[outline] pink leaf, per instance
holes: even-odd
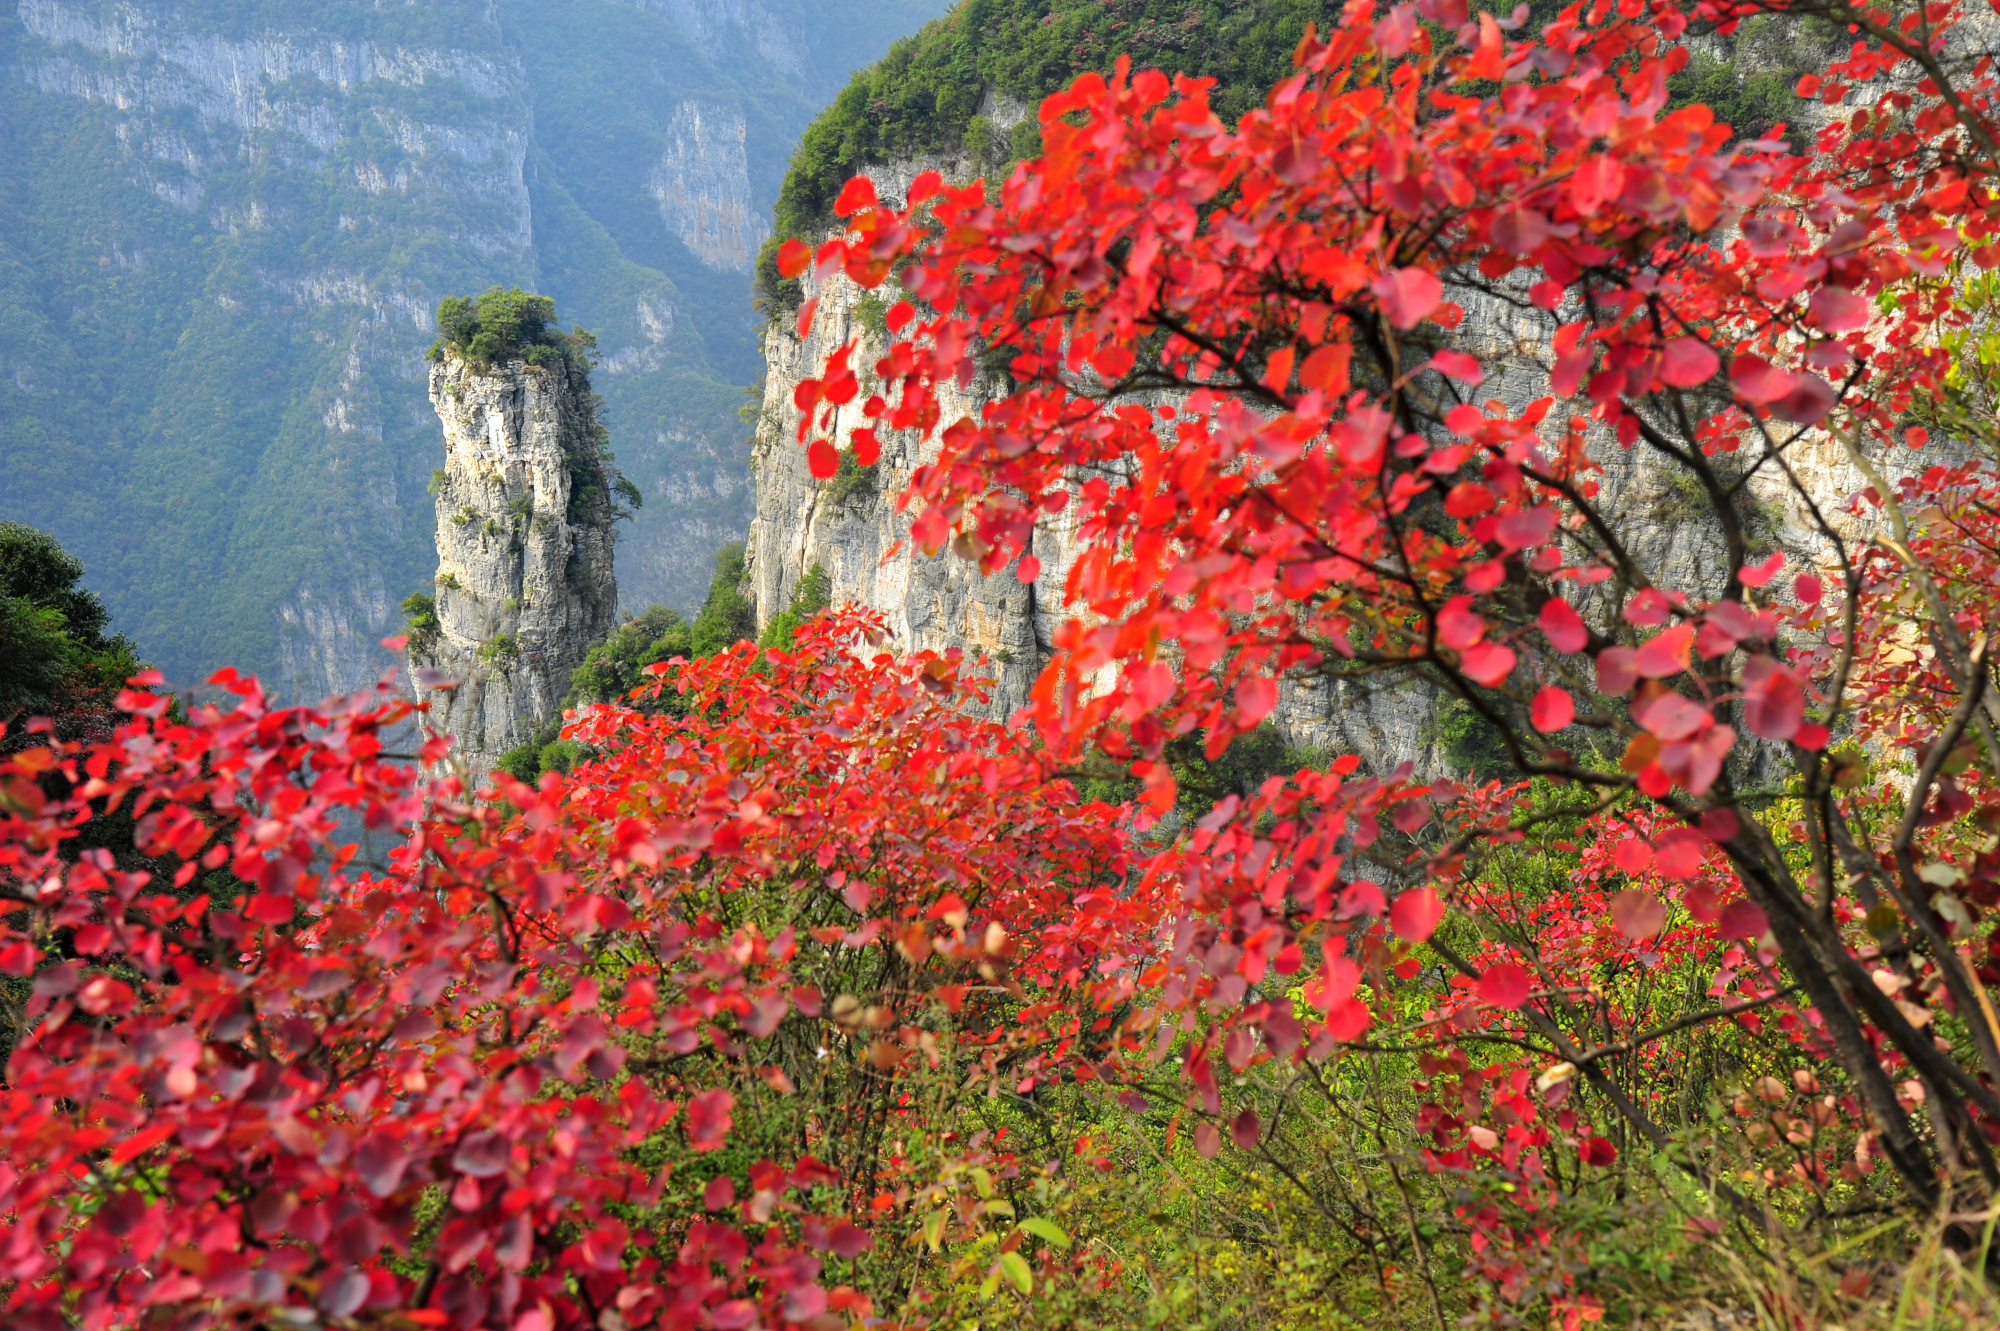
[[[1276,682],[1266,677],[1253,675],[1239,680],[1236,689],[1239,723],[1246,729],[1254,727],[1273,711],[1279,699],[1279,691]]]
[[[691,1144],[696,1151],[706,1152],[721,1148],[732,1126],[734,1097],[728,1090],[717,1088],[694,1095],[687,1105],[687,1125]]]
[[[1472,608],[1472,598],[1468,596],[1456,596],[1448,600],[1438,613],[1436,621],[1440,644],[1452,650],[1462,651],[1476,644],[1484,635],[1486,623]]]
[[[1533,700],[1531,708],[1531,719],[1536,729],[1544,733],[1552,733],[1563,729],[1571,724],[1575,717],[1575,706],[1571,695],[1561,687],[1551,685],[1539,690]]]
[[[1661,377],[1670,386],[1684,388],[1698,386],[1713,378],[1721,366],[1718,357],[1706,344],[1693,337],[1680,337],[1668,341],[1663,348]]]
[[[1543,544],[1554,530],[1557,515],[1552,507],[1546,506],[1515,511],[1500,518],[1495,528],[1494,539],[1505,549],[1511,551]]]
[[[1435,353],[1431,360],[1431,366],[1441,374],[1476,387],[1483,381],[1483,370],[1475,357],[1461,351],[1447,349]]]
[[[1631,647],[1611,646],[1602,650],[1597,657],[1597,686],[1600,693],[1611,697],[1621,696],[1630,691],[1637,678],[1635,663],[1636,653]]]
[[[1387,911],[1386,897],[1379,885],[1367,880],[1360,880],[1349,885],[1341,894],[1338,918],[1347,919],[1362,915],[1381,916]]]
[[[1687,669],[1694,636],[1694,625],[1684,622],[1657,635],[1639,647],[1634,662],[1635,671],[1643,678],[1656,679],[1679,673]]]
[[[1823,419],[1836,403],[1836,396],[1830,386],[1816,375],[1802,372],[1795,377],[1791,390],[1770,404],[1774,415],[1787,422],[1800,425],[1813,425]]]
[[[1444,904],[1435,891],[1427,886],[1401,893],[1390,908],[1389,917],[1391,927],[1398,936],[1413,944],[1423,943],[1434,933],[1445,912]]]
[[[1413,329],[1436,309],[1442,298],[1442,285],[1436,275],[1422,269],[1406,268],[1383,273],[1370,284],[1384,315],[1399,330]]]
[[[1531,976],[1524,968],[1510,961],[1489,966],[1476,982],[1476,991],[1481,1000],[1499,1007],[1518,1010],[1524,1007],[1528,1000],[1531,989]]]
[[[1610,906],[1613,923],[1621,934],[1634,940],[1649,938],[1659,933],[1665,924],[1666,912],[1664,904],[1652,893],[1639,889],[1627,889],[1613,897]]]
[[[1567,601],[1559,597],[1552,597],[1542,605],[1537,623],[1543,635],[1558,652],[1571,653],[1581,651],[1588,643],[1587,627],[1581,617]]]
[[[1794,596],[1802,605],[1815,605],[1821,600],[1824,590],[1821,578],[1810,573],[1804,573],[1797,576],[1794,581]]]
[[[1548,238],[1548,223],[1544,215],[1534,209],[1512,208],[1496,213],[1490,232],[1492,243],[1500,249],[1523,257],[1533,254]]]
[[[1854,292],[1832,287],[1822,287],[1815,290],[1811,298],[1809,316],[1812,322],[1823,331],[1836,334],[1858,330],[1866,325],[1872,313],[1871,307],[1866,298]]]
[[[1759,938],[1769,929],[1768,920],[1762,908],[1745,898],[1723,907],[1716,928],[1725,937]]]
[[[1803,687],[1792,670],[1770,656],[1752,656],[1745,664],[1743,674],[1742,713],[1745,725],[1755,734],[1768,740],[1783,741],[1793,738],[1804,718],[1805,696]]]
[[[1220,1153],[1221,1145],[1221,1135],[1214,1125],[1205,1122],[1197,1125],[1194,1130],[1194,1141],[1198,1153],[1205,1158],[1213,1158]]]
[[[1482,686],[1497,689],[1514,669],[1517,659],[1516,654],[1510,649],[1492,642],[1481,642],[1461,654],[1460,668],[1466,676]]]
[[[1753,355],[1741,355],[1732,362],[1730,376],[1732,388],[1738,397],[1747,402],[1760,405],[1774,402],[1784,397],[1794,389],[1794,376]]]
[[[1669,689],[1633,707],[1633,720],[1661,741],[1670,742],[1686,741],[1711,722],[1710,712],[1700,704]]]

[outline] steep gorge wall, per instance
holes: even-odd
[[[936,0],[447,0],[386,4],[367,0],[0,0],[0,434],[0,512],[53,531],[85,560],[116,621],[181,686],[225,664],[260,671],[279,693],[312,698],[367,685],[390,661],[378,640],[398,630],[397,603],[434,568],[426,479],[439,460],[421,360],[440,298],[501,284],[545,292],[600,339],[599,392],[626,471],[648,497],[621,550],[627,596],[692,611],[701,601],[717,546],[744,535],[749,513],[741,386],[758,374],[747,270],[793,143],[849,72],[945,6]]]
[[[436,524],[435,628],[410,644],[410,663],[427,686],[434,726],[455,737],[455,754],[480,773],[556,714],[576,666],[615,623],[618,592],[613,566],[614,510],[587,378],[566,361],[538,367],[516,359],[482,371],[451,355],[430,370],[430,398],[443,428],[446,463],[434,480]]]
[[[851,336],[863,340],[852,363],[866,368],[882,355],[880,320],[885,296],[864,292],[841,274],[823,283],[806,274],[805,295],[819,300],[811,333],[800,340],[788,321],[774,320],[766,333],[767,383],[754,459],[756,510],[750,537],[751,579],[761,625],[784,609],[800,579],[817,564],[829,573],[833,601],[879,609],[904,650],[961,648],[983,662],[995,682],[989,714],[1004,720],[1025,704],[1058,625],[1071,614],[1063,603],[1064,582],[1077,554],[1076,506],[1038,521],[1032,547],[1043,566],[1033,584],[1021,585],[1011,568],[983,578],[973,563],[949,552],[926,557],[909,541],[911,514],[898,514],[895,502],[924,456],[913,438],[884,432],[880,463],[868,470],[847,461],[832,481],[813,479],[796,436],[800,413],[791,401],[794,388]],[[1306,678],[1287,683],[1274,721],[1290,745],[1359,753],[1377,769],[1408,760],[1433,775],[1453,765],[1439,710],[1449,705],[1433,687],[1406,678],[1367,684]],[[1721,532],[1685,475],[1646,448],[1626,449],[1602,432],[1592,441],[1605,510],[1622,543],[1670,586],[1721,592]],[[1490,375],[1477,396],[1500,399],[1515,411],[1548,392],[1548,328],[1540,316],[1461,287],[1447,293],[1468,309],[1457,338],[1480,357]],[[1804,501],[1774,468],[1748,478],[1739,507],[1757,551],[1783,548],[1809,563],[1826,559],[1827,545]],[[1866,482],[1828,433],[1814,430],[1787,450],[1788,464],[1823,511],[1837,514]],[[963,392],[946,391],[941,402],[945,421],[975,413],[1006,386],[982,374]],[[896,198],[923,164],[898,163],[873,173],[884,196]],[[859,405],[842,409],[835,443],[845,453]],[[1725,472],[1748,452],[1715,459]],[[1933,460],[1911,455],[1910,467]]]

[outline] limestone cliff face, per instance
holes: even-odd
[[[451,356],[430,370],[430,397],[443,427],[447,463],[434,480],[437,522],[436,631],[411,645],[411,665],[457,686],[425,689],[435,726],[455,738],[455,750],[473,771],[487,771],[501,753],[527,740],[541,723],[556,714],[573,669],[614,624],[617,604],[610,486],[616,478],[605,463],[586,375],[565,363],[537,367],[516,359],[483,372]]]
[[[851,336],[862,339],[853,364],[868,367],[881,356],[880,303],[839,274],[822,284],[806,274],[806,297],[819,299],[812,332],[801,341],[789,320],[774,320],[766,336],[767,388],[754,457],[756,508],[748,550],[760,625],[785,608],[800,578],[817,563],[830,575],[833,600],[880,609],[903,650],[962,648],[984,661],[995,682],[990,715],[1003,720],[1024,704],[1065,610],[1062,587],[1077,553],[1073,513],[1041,520],[1032,543],[1043,569],[1033,585],[1021,585],[1011,569],[986,578],[954,554],[925,557],[909,542],[910,516],[896,513],[895,502],[924,458],[911,438],[884,435],[881,463],[869,470],[847,463],[833,481],[815,481],[798,444],[793,389]],[[1408,679],[1379,684],[1304,679],[1287,682],[1274,720],[1291,744],[1358,753],[1377,770],[1411,760],[1421,774],[1437,775],[1450,765],[1437,721],[1442,700],[1433,687]],[[1718,594],[1724,565],[1720,530],[1680,472],[1646,449],[1624,449],[1606,434],[1591,448],[1601,466],[1605,510],[1627,548],[1669,585]],[[1490,370],[1480,396],[1500,398],[1517,411],[1548,392],[1548,330],[1538,318],[1469,288],[1449,292],[1468,312],[1458,337]],[[1748,480],[1740,508],[1757,549],[1784,548],[1809,561],[1825,557],[1824,541],[1796,492],[1770,468]],[[1832,439],[1816,431],[1788,451],[1792,469],[1823,509],[1835,510],[1865,483]],[[982,376],[941,402],[945,421],[973,413],[1004,388]],[[871,171],[882,194],[892,197],[906,187],[918,166],[905,163]],[[837,422],[836,443],[844,452],[859,418],[857,402]],[[921,163],[951,171],[952,163]]]

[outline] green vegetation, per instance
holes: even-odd
[[[436,611],[435,597],[417,591],[405,598],[400,605],[409,639],[408,650],[413,654],[426,654],[434,647],[440,632],[440,624]]]
[[[831,580],[825,569],[815,563],[797,585],[788,606],[771,620],[760,639],[760,644],[767,647],[789,648],[793,642],[798,628],[814,615],[831,605]]]
[[[0,721],[11,724],[26,715],[46,715],[74,723],[80,710],[102,709],[124,680],[141,669],[128,640],[105,633],[110,616],[99,597],[80,586],[85,566],[47,533],[16,522],[0,521]]]
[[[495,285],[477,297],[448,296],[442,300],[435,316],[440,335],[428,354],[432,362],[442,361],[447,351],[455,352],[480,371],[517,357],[535,365],[561,363],[587,371],[594,362],[597,344],[594,335],[578,326],[565,336],[556,318],[556,305],[553,298]]]
[[[774,267],[777,244],[790,237],[816,238],[832,225],[832,205],[845,181],[871,163],[922,155],[962,155],[992,176],[1041,149],[1034,106],[1085,70],[1108,70],[1119,55],[1130,55],[1134,65],[1219,79],[1211,101],[1229,121],[1260,101],[1267,88],[1291,71],[1291,56],[1309,21],[1325,26],[1340,8],[1323,0],[963,0],[951,13],[891,47],[881,60],[858,73],[806,133],[795,152],[776,205],[774,235],[758,260],[760,298],[788,308],[799,301],[798,282],[781,278]],[[988,115],[990,95],[1027,108],[1027,118],[1005,131]]]
[[[494,766],[530,783],[546,770],[568,770],[585,755],[582,746],[560,739],[561,711],[594,703],[621,702],[642,711],[681,712],[682,698],[669,687],[658,699],[628,697],[632,690],[651,681],[644,668],[655,662],[709,657],[755,635],[755,608],[742,589],[746,571],[744,546],[734,542],[718,552],[707,598],[692,624],[668,606],[655,605],[623,623],[572,672],[569,691],[556,715],[544,723],[530,739],[499,756]],[[829,590],[824,572],[816,567],[820,598]],[[787,614],[804,604],[796,594]],[[799,588],[804,593],[812,575]]]
[[[756,609],[743,588],[746,573],[745,550],[741,542],[723,546],[716,556],[710,590],[692,626],[692,652],[695,657],[711,656],[756,633]]]

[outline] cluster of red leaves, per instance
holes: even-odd
[[[852,1257],[872,1241],[847,1218],[860,1183],[813,1140],[698,1187],[676,1184],[670,1160],[724,1147],[742,1095],[795,1093],[778,1048],[849,1050],[891,1094],[899,1066],[923,1060],[929,1013],[948,1011],[986,1076],[1018,1077],[1059,1063],[1095,1011],[1083,979],[1128,990],[1151,925],[1143,897],[1099,910],[1092,895],[1119,883],[1127,853],[1107,807],[1085,805],[1013,736],[968,716],[954,661],[858,655],[874,625],[825,619],[790,654],[737,650],[679,673],[693,700],[684,721],[603,708],[576,727],[603,755],[566,782],[508,783],[473,802],[384,755],[384,737],[410,710],[381,694],[316,708],[272,708],[254,682],[219,676],[238,701],[175,721],[142,679],[121,701],[134,716],[108,742],[40,744],[8,759],[0,844],[0,968],[33,984],[0,1104],[0,1266],[10,1326],[109,1328],[147,1317],[254,1318],[469,1327],[748,1326],[865,1313],[865,1298],[819,1282],[824,1256]],[[137,818],[138,851],[173,869],[170,882],[122,869],[104,850],[65,855],[79,828],[121,806]],[[894,982],[874,992],[823,994],[808,981],[841,957],[890,959]],[[387,863],[360,872],[353,832],[391,842]],[[426,1196],[445,1201],[412,1268]],[[641,1169],[638,1148],[666,1143],[669,1167]]]
[[[1958,9],[1853,10],[1854,50],[1800,91],[1836,106],[1857,82],[1878,81],[1880,100],[1828,121],[1808,157],[1775,140],[1744,144],[1704,106],[1665,110],[1690,19],[1728,25],[1781,4],[1608,0],[1572,5],[1534,36],[1448,0],[1387,8],[1358,3],[1298,47],[1298,71],[1232,128],[1211,113],[1205,82],[1128,70],[1081,78],[1040,108],[1044,153],[994,188],[920,175],[899,207],[856,176],[838,200],[845,234],[779,255],[787,274],[903,288],[865,401],[852,342],[795,395],[812,470],[830,477],[844,445],[871,464],[883,431],[913,432],[931,451],[907,492],[916,543],[1040,579],[1037,532],[1067,523],[1077,541],[1062,584],[1072,614],[1033,693],[1032,720],[1054,753],[1122,759],[1161,813],[1175,796],[1166,742],[1201,731],[1211,758],[1273,714],[1285,677],[1419,675],[1459,696],[1503,739],[1515,768],[1595,791],[1598,845],[1579,890],[1518,921],[1489,888],[1460,881],[1468,848],[1520,839],[1507,792],[1438,791],[1310,773],[1218,810],[1156,867],[1186,881],[1189,907],[1161,969],[1160,1050],[1195,1002],[1224,1018],[1184,1051],[1191,1104],[1254,1144],[1259,1124],[1220,1105],[1215,1062],[1307,1057],[1360,1037],[1390,974],[1412,974],[1450,895],[1476,921],[1506,921],[1534,944],[1451,958],[1458,973],[1434,1020],[1462,1032],[1515,1013],[1648,1133],[1658,1130],[1570,1036],[1569,995],[1642,939],[1688,962],[1723,944],[1716,1018],[1757,1029],[1782,957],[1811,1000],[1780,1008],[1780,1027],[1810,1056],[1842,1059],[1913,1198],[1932,1205],[1937,1173],[1907,1115],[1927,1087],[1962,1168],[2000,1128],[2000,1022],[1971,1023],[1984,1081],[1939,1056],[1924,1004],[1980,1006],[1959,955],[1993,868],[1915,833],[1964,818],[1970,727],[1987,723],[1996,475],[1980,462],[1902,484],[1926,521],[1871,544],[1875,523],[1800,479],[1794,458],[1815,431],[1844,449],[1900,524],[1875,460],[1926,440],[1900,423],[1914,402],[1945,394],[1960,252],[1991,268],[2000,212],[1990,58],[1946,74],[1939,62]],[[1639,556],[1599,500],[1606,444],[1679,468],[1701,489],[1721,560],[1693,578]],[[1791,836],[1831,913],[1815,916],[1780,842],[1739,807],[1730,761],[1791,763],[1808,803]],[[1753,556],[1736,495],[1761,470],[1808,516],[1834,577]],[[1915,812],[1842,800],[1852,759],[1826,755],[1836,727],[1871,742],[1893,731],[1919,767]],[[1409,858],[1395,896],[1341,863],[1366,851],[1394,807],[1422,828],[1432,796],[1447,807],[1444,844]],[[962,419],[945,416],[981,351],[1006,357],[1013,383]],[[1307,1031],[1270,985],[1316,950],[1325,963],[1309,992],[1326,1025]],[[1496,342],[1495,322],[1544,320],[1549,356],[1538,369]],[[1879,939],[1901,918],[1936,962],[1880,964]],[[1594,731],[1623,747],[1613,767],[1561,748]],[[1670,933],[1652,872],[1674,883],[1689,920]],[[1640,1048],[1646,1012],[1602,1014]],[[1508,400],[1474,396],[1491,373],[1511,380]]]

